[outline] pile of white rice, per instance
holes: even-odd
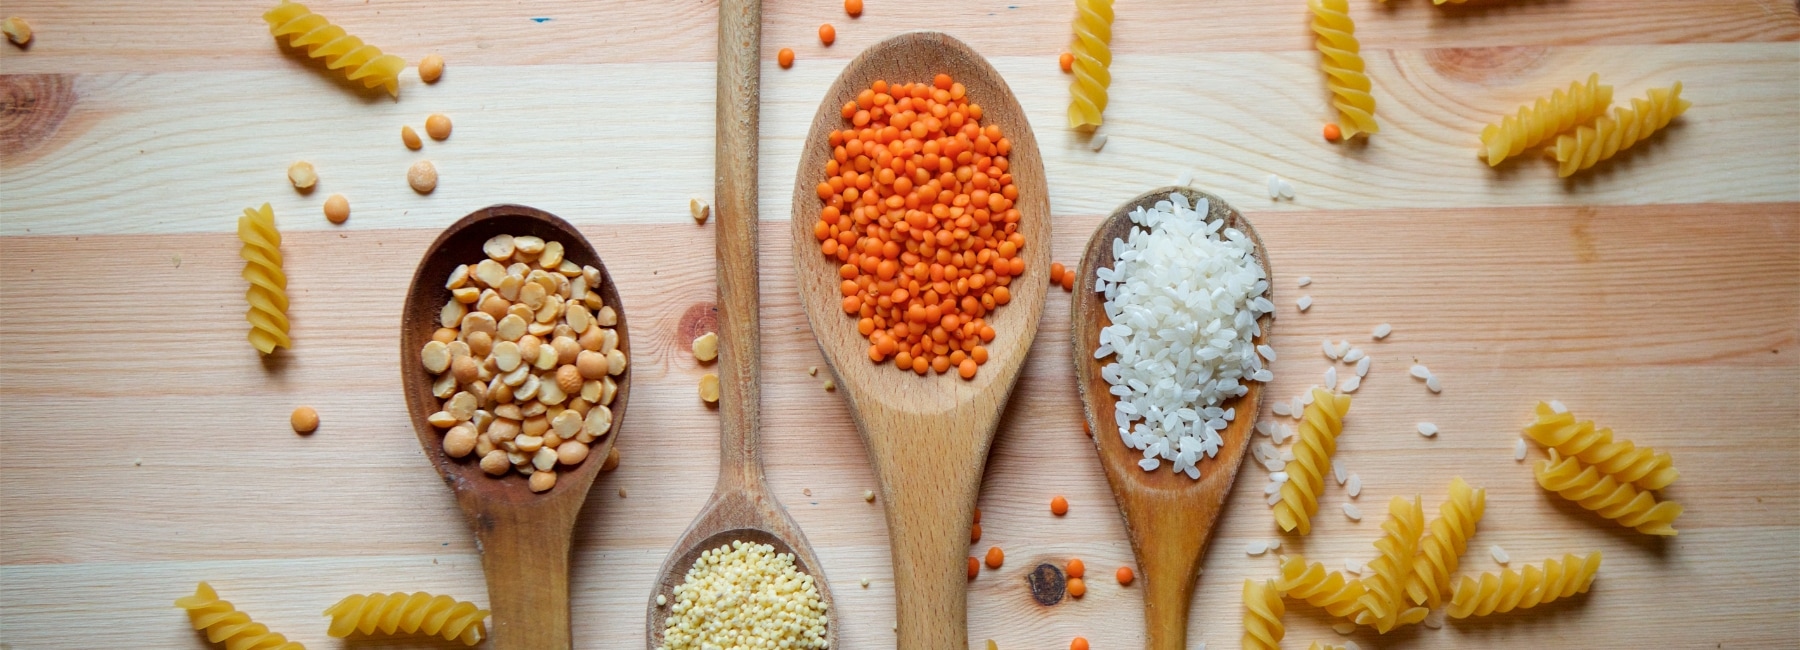
[[[1112,324],[1101,330],[1094,358],[1114,357],[1101,371],[1118,399],[1115,418],[1124,445],[1143,452],[1142,469],[1153,472],[1166,460],[1176,472],[1200,479],[1199,460],[1215,456],[1223,442],[1218,432],[1236,417],[1235,409],[1220,408],[1224,401],[1247,393],[1246,381],[1270,381],[1273,377],[1251,341],[1261,332],[1257,319],[1275,308],[1265,295],[1270,285],[1249,238],[1218,220],[1206,221],[1210,205],[1203,198],[1196,207],[1178,192],[1148,210],[1140,208],[1129,214],[1135,226],[1127,239],[1114,239],[1115,267],[1097,269],[1096,289],[1105,295],[1104,309]]]

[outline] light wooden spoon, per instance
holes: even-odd
[[[830,616],[827,625],[827,643],[838,648],[835,609],[822,567],[800,530],[767,487],[760,458],[760,361],[757,174],[759,111],[761,6],[759,0],[723,0],[720,5],[716,94],[715,208],[718,304],[721,451],[720,476],[708,503],[673,547],[661,569],[646,612],[646,647],[660,648],[674,599],[673,591],[702,552],[736,541],[770,544],[779,553],[791,553],[799,571],[811,575]],[[657,606],[656,595],[666,595],[669,605]]]
[[[629,336],[624,309],[613,281],[592,245],[569,223],[547,212],[519,205],[495,205],[472,213],[446,229],[428,249],[415,273],[401,318],[400,363],[408,410],[423,451],[440,473],[475,529],[493,613],[492,647],[501,650],[538,650],[571,648],[568,584],[572,529],[595,477],[613,445],[625,412],[630,386],[630,367],[617,377],[617,393],[610,407],[614,416],[609,434],[595,441],[586,460],[575,467],[561,469],[555,487],[544,493],[531,493],[524,477],[513,472],[500,479],[485,475],[474,455],[460,459],[449,458],[442,449],[443,432],[426,421],[429,415],[440,410],[441,401],[431,394],[433,378],[420,362],[420,350],[439,326],[439,310],[453,298],[445,283],[454,267],[486,259],[481,245],[496,234],[532,235],[564,244],[566,260],[600,269],[599,294],[617,313],[618,349],[629,351]]]
[[[1084,412],[1112,491],[1121,509],[1144,582],[1148,649],[1179,650],[1185,647],[1190,604],[1212,528],[1230,492],[1260,409],[1263,383],[1247,382],[1248,393],[1220,406],[1236,409],[1236,418],[1220,433],[1224,443],[1215,458],[1200,462],[1201,477],[1198,481],[1172,472],[1167,465],[1148,473],[1138,466],[1142,452],[1128,448],[1118,434],[1114,416],[1116,400],[1100,369],[1112,359],[1095,359],[1100,330],[1111,324],[1103,309],[1104,296],[1095,291],[1095,269],[1114,266],[1113,240],[1128,237],[1133,225],[1128,216],[1136,207],[1149,207],[1178,191],[1194,203],[1203,198],[1211,202],[1207,220],[1225,219],[1227,226],[1241,230],[1255,245],[1255,256],[1272,279],[1267,253],[1251,223],[1219,197],[1186,187],[1163,187],[1130,200],[1101,223],[1087,245],[1078,272],[1071,318],[1073,356]],[[1273,314],[1263,316],[1256,344],[1266,343],[1273,325]]]
[[[813,331],[850,406],[879,481],[889,529],[896,586],[898,648],[934,650],[966,647],[966,555],[976,495],[991,441],[1036,330],[1049,280],[1049,208],[1040,153],[1024,114],[1004,80],[981,56],[948,34],[915,31],[893,37],[871,46],[848,65],[822,100],[805,143],[793,193],[792,233],[798,286]],[[1010,284],[1012,299],[988,318],[998,335],[989,346],[989,360],[972,380],[961,380],[955,372],[921,377],[888,364],[876,365],[867,358],[868,344],[842,309],[837,262],[822,255],[813,231],[823,204],[814,190],[832,153],[829,132],[847,125],[839,109],[878,79],[891,83],[928,82],[941,72],[966,86],[968,97],[984,109],[982,124],[998,124],[1013,144],[1009,169],[1018,188],[1026,272]]]

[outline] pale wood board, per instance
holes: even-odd
[[[687,198],[711,194],[713,3],[458,4],[322,2],[314,7],[409,60],[441,50],[451,69],[437,87],[407,77],[401,101],[360,97],[273,46],[257,16],[268,3],[189,2],[175,8],[68,2],[0,4],[39,29],[31,50],[0,44],[0,73],[65,74],[78,99],[59,128],[29,150],[0,153],[0,641],[15,648],[206,647],[171,602],[205,578],[242,609],[312,647],[333,648],[318,612],[347,593],[423,589],[485,599],[471,533],[409,432],[392,341],[409,272],[437,230],[483,204],[525,202],[576,222],[604,257],[631,313],[635,390],[619,441],[624,464],[599,480],[577,526],[571,585],[577,647],[635,643],[656,567],[704,500],[717,470],[717,413],[700,406],[683,318],[714,297],[711,230],[686,220]],[[1385,130],[1365,149],[1326,146],[1316,133],[1330,115],[1298,3],[1121,4],[1110,145],[1098,155],[1062,128],[1067,79],[1053,66],[1066,37],[1066,3],[874,3],[853,21],[831,0],[767,5],[764,56],[793,45],[801,62],[786,72],[765,61],[761,191],[764,234],[783,232],[806,119],[835,74],[862,47],[903,28],[951,28],[1003,72],[1036,128],[1049,176],[1056,260],[1073,262],[1097,220],[1123,200],[1187,172],[1252,218],[1270,250],[1282,312],[1271,398],[1296,394],[1324,370],[1320,339],[1351,339],[1377,358],[1349,416],[1339,458],[1364,478],[1363,510],[1419,492],[1431,510],[1452,475],[1489,489],[1491,504],[1464,571],[1496,569],[1484,549],[1500,543],[1519,565],[1570,551],[1607,552],[1594,592],[1544,611],[1356,640],[1365,647],[1792,647],[1800,627],[1800,235],[1800,21],[1791,2],[1529,1],[1443,9],[1422,2],[1354,3]],[[1000,544],[1009,560],[970,585],[970,637],[1010,648],[1062,648],[1078,633],[1104,649],[1142,646],[1140,593],[1105,579],[1131,552],[1080,418],[1069,360],[1067,294],[1054,291],[983,479],[983,550]],[[843,648],[892,647],[893,592],[881,506],[860,499],[875,482],[845,406],[806,369],[824,365],[800,307],[785,238],[762,238],[764,451],[770,485],[814,544],[836,596]],[[1510,452],[1535,400],[1550,397],[1638,442],[1673,451],[1684,477],[1666,493],[1686,505],[1678,538],[1656,543],[1546,495]],[[1490,171],[1473,158],[1478,126],[1592,70],[1628,97],[1681,78],[1696,106],[1670,131],[1589,177],[1565,184],[1535,158]],[[1190,638],[1220,649],[1237,644],[1242,578],[1272,575],[1276,559],[1245,557],[1245,543],[1276,538],[1256,467],[1246,468],[1222,519],[1193,605]],[[266,200],[275,204],[294,295],[295,351],[265,366],[245,343],[235,215]],[[1332,513],[1346,497],[1329,490],[1313,536],[1283,544],[1334,565],[1371,558],[1380,516],[1356,524]],[[1034,564],[1076,556],[1095,574],[1087,598],[1045,609],[1031,601],[1022,578]],[[457,120],[451,140],[408,153],[395,132],[439,110]],[[1337,638],[1320,613],[1297,604],[1287,617],[1290,648]],[[426,198],[404,188],[402,171],[416,157],[437,160],[444,181]],[[319,192],[295,195],[281,172],[303,157],[321,168]],[[288,432],[285,415],[300,403],[319,408],[325,425],[309,439]],[[352,199],[348,226],[326,225],[317,206],[335,191]],[[1300,199],[1271,204],[1261,186],[1269,172],[1294,180]],[[1415,357],[1446,381],[1435,397],[1402,372]],[[429,641],[367,641],[348,648],[442,648]],[[838,45],[822,49],[812,34],[827,19],[838,27]],[[1055,493],[1073,503],[1065,519],[1046,512]],[[1397,333],[1377,344],[1366,333],[1385,320]],[[1411,433],[1419,420],[1440,425],[1436,440]],[[1305,315],[1290,306],[1303,293],[1318,301]]]

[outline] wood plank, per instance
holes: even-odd
[[[1319,302],[1305,315],[1283,307],[1272,396],[1297,394],[1323,370],[1318,340],[1349,338],[1376,356],[1375,369],[1357,396],[1338,458],[1365,480],[1365,513],[1395,494],[1421,493],[1431,509],[1452,475],[1489,488],[1492,502],[1464,571],[1497,569],[1483,549],[1500,543],[1520,565],[1567,551],[1603,550],[1608,558],[1593,593],[1547,611],[1355,640],[1367,647],[1402,640],[1412,647],[1779,646],[1792,632],[1777,623],[1800,616],[1800,561],[1790,550],[1800,526],[1800,449],[1790,444],[1800,428],[1800,234],[1795,203],[1249,212],[1277,261],[1276,300],[1286,306],[1304,290]],[[9,613],[2,639],[16,647],[202,647],[170,602],[205,578],[237,605],[298,639],[327,647],[318,611],[348,592],[424,588],[484,600],[471,535],[412,440],[393,367],[397,306],[414,261],[434,230],[292,231],[284,244],[295,299],[296,347],[287,362],[264,368],[244,343],[236,240],[219,234],[0,237],[0,403],[7,420],[0,439],[0,609]],[[575,554],[575,634],[583,646],[635,639],[652,575],[715,475],[716,415],[695,402],[696,367],[681,334],[683,314],[712,298],[709,226],[591,223],[582,228],[616,274],[633,322],[638,392],[621,436],[622,468],[601,478],[579,526]],[[1007,549],[1008,564],[971,585],[971,640],[996,639],[1003,648],[1060,647],[1078,633],[1104,648],[1141,646],[1139,594],[1105,578],[1131,555],[1089,442],[1080,433],[1067,353],[1067,312],[1058,300],[1048,311],[983,480],[983,542]],[[787,248],[764,247],[765,448],[771,485],[815,544],[837,596],[844,648],[892,647],[892,582],[880,507],[860,500],[874,482],[844,405],[805,370],[822,363],[799,306]],[[1679,537],[1659,543],[1612,525],[1544,494],[1510,452],[1534,399],[1553,398],[1641,443],[1672,450],[1685,477],[1667,493],[1687,506]],[[1239,632],[1241,578],[1272,574],[1276,559],[1243,555],[1245,543],[1277,537],[1261,495],[1262,469],[1247,468],[1220,526],[1193,609],[1191,638],[1229,648]],[[1357,522],[1326,513],[1312,536],[1283,546],[1333,564],[1372,557],[1379,516]],[[1095,576],[1087,598],[1044,609],[1029,599],[1021,579],[1033,564],[1081,556]],[[1058,217],[1053,257],[1072,260],[1099,215]],[[1300,605],[1287,617],[1292,645],[1337,638],[1322,615]],[[318,407],[325,425],[309,439],[288,432],[284,415],[301,402]],[[1415,357],[1445,379],[1445,393],[1433,396],[1402,372]],[[1068,496],[1072,512],[1058,519],[1045,512],[1051,495]],[[1371,344],[1365,332],[1383,320],[1396,326],[1390,339]],[[1445,431],[1429,441],[1410,431],[1422,419]],[[357,643],[358,648],[426,648],[427,642]],[[95,429],[99,445],[59,441]],[[1347,499],[1335,488],[1324,499],[1327,513]],[[1645,618],[1679,607],[1680,621]],[[88,631],[75,645],[66,629]]]
[[[716,2],[619,1],[599,6],[577,0],[465,4],[450,12],[427,0],[316,0],[305,4],[369,42],[414,62],[431,51],[446,56],[452,79],[466,66],[712,61]],[[1792,4],[1752,0],[1479,1],[1465,5],[1431,7],[1422,2],[1353,3],[1351,12],[1365,47],[1396,49],[1788,41],[1800,39],[1800,15]],[[30,19],[38,36],[28,52],[0,48],[0,66],[13,73],[220,71],[255,69],[297,71],[306,66],[296,57],[282,55],[259,17],[272,1],[199,0],[181,3],[97,4],[75,0],[14,0],[6,13]],[[888,34],[913,29],[949,30],[985,54],[1034,55],[1035,65],[1049,70],[1068,41],[1072,10],[1067,2],[1040,0],[928,0],[899,3],[870,2],[862,19],[849,19],[838,0],[769,3],[765,15],[765,56],[772,61],[779,47],[794,47],[803,62],[834,59],[833,68]],[[1116,4],[1115,50],[1122,55],[1233,51],[1311,50],[1304,3],[1272,4],[1258,0],[1226,0],[1190,6],[1147,0],[1124,0]],[[822,21],[836,25],[839,41],[829,48],[820,44],[815,32]],[[419,87],[410,74],[404,93]]]
[[[1110,109],[1107,148],[1096,154],[1063,125],[1066,80],[1033,58],[996,57],[1037,128],[1056,214],[1104,214],[1140,191],[1191,170],[1200,185],[1249,210],[1383,209],[1488,206],[1800,201],[1800,132],[1790,127],[1800,96],[1800,46],[1780,43],[1562,48],[1529,57],[1451,58],[1430,50],[1377,53],[1369,59],[1386,129],[1366,145],[1334,146],[1319,139],[1319,125],[1333,118],[1311,52],[1221,52],[1192,57],[1146,55],[1120,61]],[[0,183],[8,207],[0,235],[41,234],[230,232],[241,208],[271,201],[284,230],[442,227],[473,208],[496,202],[526,202],[582,224],[688,223],[687,198],[711,196],[712,88],[709,63],[543,66],[525,76],[512,67],[463,67],[455,79],[395,102],[362,100],[338,91],[324,77],[262,71],[79,75],[73,81],[77,99],[61,129],[21,156],[9,156]],[[1480,126],[1517,106],[1597,69],[1623,99],[1681,79],[1695,106],[1667,131],[1572,181],[1557,179],[1551,163],[1528,155],[1493,170],[1474,158]],[[765,220],[785,218],[808,116],[839,69],[765,70],[761,210]],[[420,125],[429,112],[447,112],[457,124],[452,139],[411,153],[397,141],[400,124]],[[433,195],[419,196],[404,185],[404,171],[415,159],[433,159],[442,179]],[[313,162],[322,179],[311,195],[296,194],[284,174],[296,159]],[[345,193],[353,207],[349,225],[335,228],[320,218],[319,205],[332,193]],[[1300,196],[1294,201],[1269,202],[1264,178],[1272,173],[1294,180]],[[638,96],[618,89],[656,86],[666,97],[651,120]]]

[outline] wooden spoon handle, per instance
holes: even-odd
[[[1145,591],[1146,648],[1150,650],[1182,650],[1186,645],[1190,606],[1206,545],[1222,504],[1217,501],[1206,500],[1196,503],[1178,493],[1144,491],[1139,496],[1140,501],[1126,510]]]
[[[995,418],[959,411],[949,417],[890,412],[862,414],[858,421],[882,487],[891,545],[896,594],[897,644],[898,648],[929,650],[960,650],[967,647],[967,555],[975,503],[987,449],[982,429],[995,427]]]
[[[757,176],[759,119],[761,0],[722,0],[720,4],[717,47],[715,184],[718,322],[720,341],[721,483],[740,480],[742,485],[754,485],[763,479],[758,449],[760,422],[760,386],[757,376],[760,363]]]
[[[488,589],[492,621],[490,648],[497,650],[564,650],[572,647],[569,596],[569,559],[573,518],[550,513],[547,507],[516,512],[504,509],[496,509],[476,515],[476,527]]]

